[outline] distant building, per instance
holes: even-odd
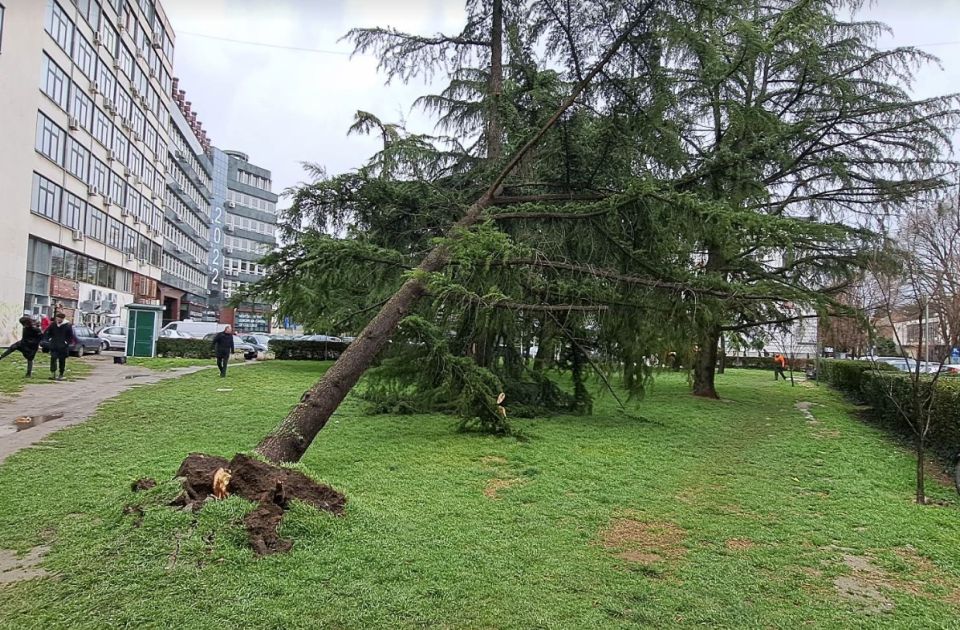
[[[272,192],[271,172],[250,162],[247,154],[237,151],[214,148],[212,152],[214,179],[213,184],[215,204],[222,203],[223,213],[221,218],[215,205],[212,227],[211,252],[210,300],[212,306],[221,308],[221,321],[230,321],[239,332],[270,331],[270,304],[246,303],[234,310],[226,308],[234,293],[246,285],[259,281],[266,273],[259,259],[276,247],[277,195]],[[217,229],[222,218],[222,272],[216,252],[219,245]]]
[[[207,153],[212,149],[206,134],[183,90],[179,90],[178,79],[174,78],[169,121],[169,144],[166,156],[166,181],[161,282],[158,287],[158,299],[165,308],[163,314],[164,323],[186,319],[202,320],[208,312],[208,275],[209,271],[213,164]]]
[[[0,344],[8,343],[17,332],[16,321],[23,311],[49,315],[58,302],[72,320],[92,325],[119,323],[125,302],[154,302],[161,277],[163,216],[162,201],[166,181],[161,173],[168,144],[169,97],[172,81],[173,31],[161,8],[152,1],[0,0],[0,188],[3,204],[3,228],[0,233],[3,263],[0,267]]]

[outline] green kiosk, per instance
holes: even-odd
[[[162,314],[164,307],[158,305],[136,304],[129,304],[124,307],[128,310],[126,356],[131,357],[154,357],[156,352],[156,340],[159,333]]]

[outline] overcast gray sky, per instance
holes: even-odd
[[[360,165],[379,147],[377,138],[345,135],[356,110],[367,110],[390,122],[406,120],[415,131],[432,132],[430,121],[410,108],[414,99],[425,92],[424,85],[384,84],[385,76],[376,72],[376,60],[366,56],[349,57],[350,46],[337,40],[350,28],[358,26],[390,26],[419,33],[456,32],[463,24],[463,1],[457,0],[161,0],[176,32],[175,72],[216,147],[246,151],[254,163],[272,170],[275,193],[304,179],[300,161],[310,161],[325,165],[330,173],[344,172]],[[860,16],[887,23],[895,32],[883,42],[889,45],[918,45],[941,58],[942,67],[926,67],[918,75],[914,90],[918,97],[960,91],[960,0],[878,0]],[[276,47],[322,49],[330,53],[309,52]],[[268,44],[262,46],[225,40]]]

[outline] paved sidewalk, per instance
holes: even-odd
[[[111,356],[99,356],[82,359],[92,365],[91,373],[85,378],[75,381],[26,385],[23,391],[11,400],[0,402],[0,464],[13,453],[37,443],[55,431],[80,423],[91,417],[101,403],[133,387],[153,383],[215,367],[215,365],[178,368],[168,371],[157,371],[135,366],[113,364]],[[18,432],[14,424],[15,419],[22,416],[46,416],[52,418]],[[39,380],[46,378],[47,374],[41,370],[35,378]]]

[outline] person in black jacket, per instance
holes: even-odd
[[[227,325],[224,330],[216,334],[213,338],[212,342],[215,352],[217,360],[217,366],[220,371],[221,378],[226,376],[228,360],[231,354],[234,350],[234,340],[231,326]]]
[[[15,351],[19,351],[27,361],[27,366],[26,377],[32,377],[33,362],[36,354],[39,349],[42,336],[42,332],[36,325],[35,321],[29,316],[25,315],[19,321],[23,328],[20,340],[11,345],[0,357],[1,360]]]
[[[44,339],[49,342],[51,380],[63,380],[66,362],[70,349],[70,345],[76,340],[71,323],[65,321],[65,314],[57,311],[53,322],[44,333]],[[59,376],[57,373],[59,367]]]

